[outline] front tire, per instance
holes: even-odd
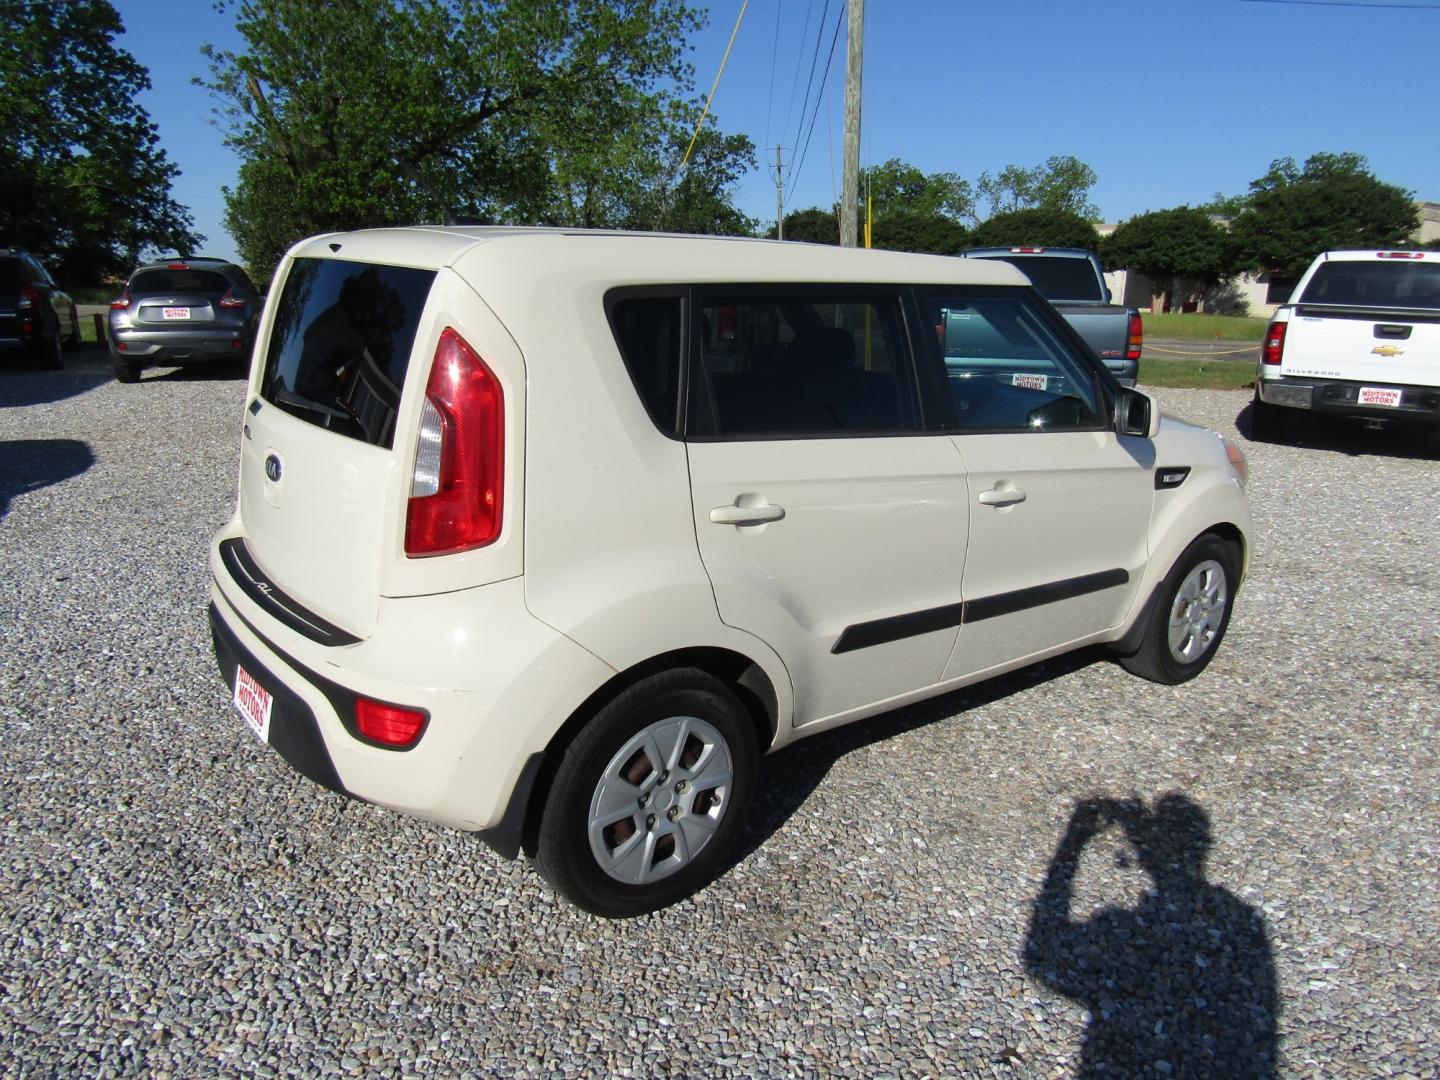
[[[1238,577],[1235,547],[1213,534],[1205,534],[1190,544],[1177,560],[1161,586],[1139,648],[1133,655],[1119,657],[1120,664],[1133,674],[1160,684],[1175,685],[1197,677],[1209,664],[1228,629]]]
[[[700,669],[684,668],[653,675],[628,688],[598,712],[567,747],[546,798],[538,834],[537,863],[544,877],[564,896],[584,910],[614,919],[656,911],[696,892],[714,877],[737,838],[754,791],[759,756],[754,727],[743,705],[728,686]]]

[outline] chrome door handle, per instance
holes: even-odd
[[[709,511],[709,519],[712,523],[736,526],[753,526],[781,520],[786,516],[782,506],[768,504],[757,506],[726,505],[714,508]]]
[[[1025,492],[1014,489],[997,489],[982,491],[977,498],[981,504],[1000,507],[1007,506],[1025,501],[1027,496]]]

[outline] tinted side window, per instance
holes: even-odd
[[[396,413],[421,314],[435,275],[434,271],[324,259],[295,259],[276,306],[261,387],[264,399],[310,423],[378,446],[391,447]]]
[[[678,431],[679,384],[681,369],[682,302],[678,296],[631,296],[614,300],[610,306],[610,322],[622,357],[646,408],[654,422],[669,435]]]
[[[1104,418],[1093,369],[1045,320],[1028,294],[1016,291],[977,292],[931,292],[925,302],[925,312],[933,322],[936,348],[943,361],[958,431],[1000,431],[1085,429],[1103,426]]]
[[[797,289],[767,296],[707,294],[699,308],[699,363],[693,365],[698,386],[692,384],[692,397],[700,396],[695,433],[725,436],[756,434],[805,436],[862,432],[882,433],[918,430],[919,421],[900,297],[866,297]]]

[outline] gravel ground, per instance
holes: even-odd
[[[693,901],[625,924],[594,920],[558,902],[525,862],[504,863],[471,838],[334,796],[301,779],[247,733],[214,669],[205,623],[207,538],[232,509],[243,384],[179,373],[121,387],[92,352],[58,375],[0,369],[0,724],[0,1073],[11,1076],[406,1075],[873,1076],[1265,1075],[1330,1077],[1440,1074],[1440,778],[1434,746],[1440,707],[1440,477],[1434,444],[1387,434],[1338,434],[1309,447],[1248,446],[1258,533],[1250,575],[1225,645],[1205,676],[1178,689],[1147,685],[1093,654],[1067,659],[806,742],[767,760],[756,817],[737,864]],[[1167,409],[1235,435],[1246,392],[1161,391]]]

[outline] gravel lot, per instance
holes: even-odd
[[[1434,747],[1440,705],[1440,476],[1434,443],[1390,434],[1337,434],[1310,448],[1248,446],[1259,537],[1229,637],[1207,675],[1179,689],[1148,685],[1097,656],[1078,656],[806,742],[767,760],[756,818],[738,864],[698,898],[651,917],[618,924],[593,920],[556,901],[525,862],[504,863],[471,838],[338,798],[297,777],[232,714],[212,660],[205,621],[207,538],[232,510],[243,383],[176,373],[121,387],[93,351],[56,375],[0,369],[0,724],[0,1073],[11,1076],[221,1075],[1048,1076],[1266,1073],[1271,1048],[1281,1076],[1440,1074],[1440,776]],[[1161,391],[1168,410],[1233,434],[1249,392]],[[1177,872],[1204,852],[1210,842],[1203,879]]]

